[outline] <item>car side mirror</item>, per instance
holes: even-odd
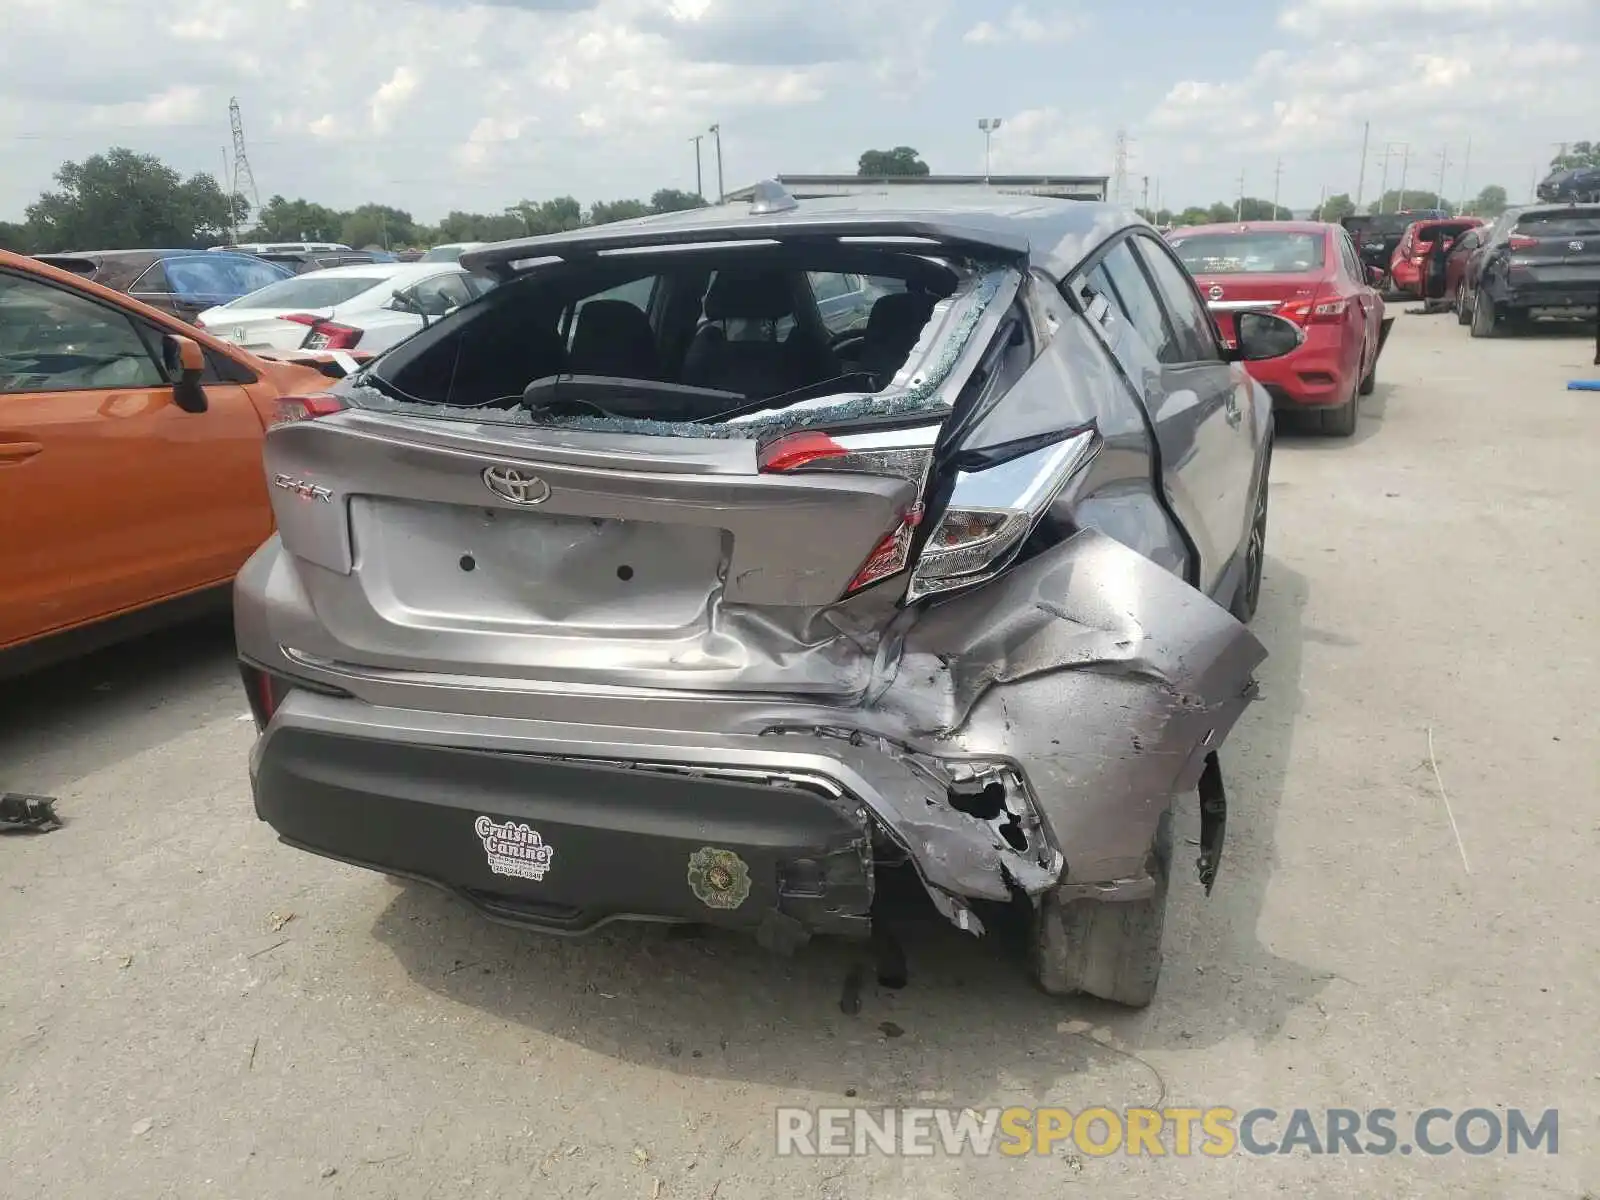
[[[202,382],[206,364],[205,355],[201,346],[191,338],[177,334],[166,334],[163,339],[163,361],[167,377],[173,386],[173,401],[183,411],[196,414],[207,412],[208,403]]]
[[[1305,332],[1300,326],[1280,316],[1263,312],[1246,311],[1235,314],[1236,342],[1230,355],[1232,361],[1253,362],[1279,358],[1296,350],[1305,341]]]
[[[395,290],[392,293],[392,303],[395,308],[405,311],[416,313],[421,313],[413,295],[409,291]]]
[[[1366,270],[1368,284],[1374,287],[1378,287],[1382,285],[1384,281],[1384,272],[1379,268],[1375,266],[1368,266]]]

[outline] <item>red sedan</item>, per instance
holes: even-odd
[[[1268,311],[1299,324],[1307,334],[1301,347],[1278,359],[1247,364],[1253,376],[1266,387],[1279,411],[1311,411],[1324,433],[1349,437],[1356,428],[1360,396],[1373,392],[1377,361],[1392,322],[1377,291],[1345,231],[1325,222],[1262,222],[1175,229],[1168,239],[1206,297],[1224,339],[1233,340],[1233,314],[1248,310]]]
[[[1442,250],[1448,253],[1455,239],[1463,234],[1484,224],[1480,218],[1466,217],[1440,220],[1428,220],[1415,222],[1407,228],[1391,259],[1390,280],[1395,290],[1410,296],[1422,297],[1422,278],[1425,265],[1436,244],[1442,244]]]

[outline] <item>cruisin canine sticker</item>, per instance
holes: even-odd
[[[550,868],[555,848],[545,843],[539,833],[524,823],[507,822],[499,824],[489,817],[479,815],[473,827],[485,849],[489,869],[496,874],[541,882]]]
[[[729,910],[739,907],[749,895],[751,883],[748,865],[733,851],[707,846],[696,851],[689,857],[687,875],[690,886],[697,898],[712,909]]]

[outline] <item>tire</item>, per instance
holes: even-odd
[[[1326,436],[1345,438],[1351,437],[1355,433],[1359,420],[1360,397],[1363,393],[1359,383],[1353,390],[1347,401],[1338,406],[1317,410],[1316,414],[1321,433]]]
[[[1264,571],[1265,545],[1268,527],[1269,483],[1272,449],[1272,443],[1269,435],[1260,479],[1256,490],[1252,522],[1246,545],[1246,568],[1230,607],[1230,612],[1242,623],[1249,624],[1258,608]]]
[[[1458,290],[1455,308],[1458,325],[1465,326],[1471,323],[1471,312],[1466,303],[1464,290]]]
[[[1480,288],[1474,292],[1474,299],[1470,321],[1470,333],[1473,338],[1489,338],[1497,336],[1500,331],[1498,319],[1493,300]]]
[[[1162,963],[1162,944],[1172,845],[1172,814],[1170,809],[1161,816],[1149,856],[1149,870],[1155,882],[1154,894],[1144,900],[1115,902],[1086,899],[1062,900],[1056,891],[1045,893],[1035,914],[1030,966],[1041,990],[1056,996],[1087,994],[1132,1008],[1146,1008],[1154,997]]]
[[[1377,357],[1374,357],[1371,367],[1365,376],[1360,382],[1357,393],[1362,396],[1369,396],[1375,391],[1376,383]]]

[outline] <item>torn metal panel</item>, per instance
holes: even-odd
[[[1068,881],[1094,883],[1140,878],[1155,825],[1175,794],[1195,788],[1207,754],[1219,746],[1254,694],[1253,671],[1267,654],[1257,639],[1230,614],[1160,567],[1103,535],[1086,530],[1016,569],[995,584],[932,608],[906,635],[894,681],[879,702],[905,719],[910,736],[929,737],[957,753],[1008,758],[1020,765],[1053,843],[1066,855]]]

